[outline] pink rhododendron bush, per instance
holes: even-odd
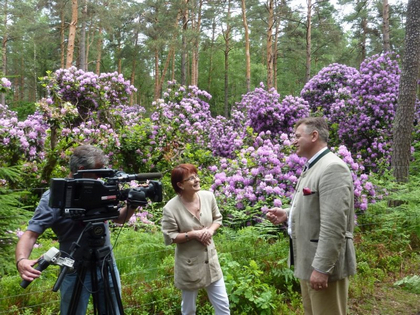
[[[154,102],[151,115],[146,115],[143,106],[130,104],[130,98],[135,89],[122,75],[115,73],[97,75],[74,68],[58,70],[41,79],[48,96],[37,101],[35,113],[20,121],[15,113],[6,106],[0,106],[0,159],[3,166],[20,166],[24,171],[21,181],[12,185],[14,189],[48,188],[49,178],[67,176],[68,157],[75,146],[88,143],[100,146],[108,154],[111,168],[122,170],[127,173],[162,172],[166,200],[174,194],[169,183],[170,170],[177,164],[188,162],[198,166],[203,188],[212,190],[218,198],[226,220],[233,223],[252,224],[260,222],[263,211],[268,207],[288,205],[293,195],[294,187],[306,160],[295,155],[292,147],[293,127],[298,119],[312,115],[324,115],[331,126],[331,149],[347,163],[353,175],[356,206],[359,211],[365,211],[369,203],[381,198],[382,193],[370,181],[371,172],[382,172],[389,168],[392,139],[392,125],[397,105],[400,71],[394,55],[388,54],[369,58],[357,69],[335,63],[323,69],[306,84],[299,96],[281,96],[273,89],[268,90],[261,84],[232,106],[230,117],[211,117],[209,102],[211,95],[195,86],[185,87],[169,81],[162,98]],[[153,224],[161,217],[157,209],[154,213],[140,214],[130,224]],[[13,87],[6,78],[1,78],[1,92],[7,93]]]

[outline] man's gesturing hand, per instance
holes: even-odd
[[[266,215],[267,219],[272,223],[277,225],[278,224],[285,222],[287,219],[287,212],[284,210],[280,208],[275,207],[267,210]]]

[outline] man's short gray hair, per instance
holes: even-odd
[[[108,162],[107,158],[101,149],[91,145],[83,145],[76,148],[70,158],[70,170],[73,174],[77,173],[80,168],[87,169],[93,169],[97,168],[97,165],[102,165],[103,168]]]
[[[323,142],[327,143],[329,138],[329,130],[328,125],[326,121],[323,117],[309,117],[301,119],[295,124],[295,129],[299,127],[300,125],[304,125],[305,127],[305,132],[308,134],[316,130],[318,133],[320,138]]]

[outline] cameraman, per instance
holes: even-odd
[[[28,259],[38,238],[47,228],[51,228],[57,236],[60,246],[61,255],[66,256],[70,253],[72,244],[78,240],[79,236],[84,233],[79,243],[80,247],[75,252],[71,258],[75,260],[75,266],[74,271],[68,273],[65,277],[60,287],[61,300],[60,309],[62,315],[68,314],[72,295],[74,287],[78,278],[77,270],[85,256],[84,254],[89,253],[89,231],[83,233],[85,226],[84,222],[61,216],[60,209],[49,207],[50,192],[48,189],[43,195],[26,230],[18,242],[15,253],[17,268],[22,279],[27,281],[31,281],[39,277],[41,272],[33,268],[37,260]],[[99,148],[89,145],[82,145],[75,149],[70,159],[70,178],[80,170],[97,169],[103,168],[107,163],[107,158]],[[86,275],[77,309],[77,314],[85,314],[92,290],[91,275],[89,270]],[[125,223],[133,214],[137,207],[126,206],[120,209],[118,218],[112,220],[117,223]],[[100,315],[105,313],[105,304],[104,285],[100,270],[97,266],[98,281],[100,293],[99,304]],[[113,287],[111,277],[107,276],[112,291],[113,301],[113,305],[117,305],[117,298],[114,290],[121,291],[120,278],[113,256],[112,260],[118,284],[118,288]],[[105,246],[111,246],[110,241],[108,222],[105,222],[106,230]],[[95,178],[99,178],[93,173],[86,173],[84,177]]]

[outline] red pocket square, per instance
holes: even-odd
[[[310,195],[316,193],[312,191],[311,190],[311,189],[307,187],[306,187],[304,188],[303,189],[303,195]]]

